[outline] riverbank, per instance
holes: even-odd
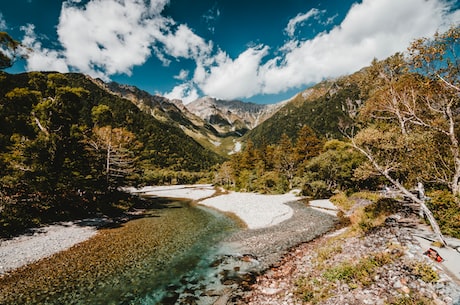
[[[203,205],[234,214],[244,222],[248,228],[257,229],[276,225],[281,222],[292,217],[293,209],[284,203],[298,199],[293,193],[282,195],[261,195],[249,193],[222,193],[215,197],[216,189],[211,185],[204,184],[200,185],[183,185],[148,187],[140,189],[126,189],[132,193],[153,197],[185,198],[197,201]],[[88,219],[80,221],[60,223],[29,230],[29,233],[10,239],[0,240],[0,275],[28,264],[36,262],[44,258],[68,249],[77,244],[94,237],[97,233],[97,228],[109,219]]]
[[[284,305],[307,304],[333,305],[338,304],[376,305],[393,304],[448,305],[460,305],[459,256],[458,250],[459,240],[448,239],[449,248],[438,248],[428,241],[434,238],[431,232],[416,216],[398,213],[387,218],[384,226],[377,227],[365,234],[359,234],[348,227],[331,233],[308,243],[302,244],[292,249],[276,264],[265,273],[259,276],[236,304],[253,305],[286,304]],[[435,249],[441,254],[443,261],[439,262],[429,257],[424,253],[430,248]]]
[[[66,250],[79,243],[89,239],[97,234],[97,228],[101,221],[87,220],[85,221],[65,222],[38,228],[32,229],[26,234],[10,239],[0,240],[0,276],[5,273],[47,257],[59,252]]]
[[[80,242],[75,237],[80,229],[88,230],[89,225],[85,223],[74,224],[69,223],[53,226],[53,230],[41,229],[29,236],[24,236],[7,242],[11,247],[6,252],[16,260],[25,262],[23,253],[35,254],[32,244],[18,242],[23,238],[39,241],[41,246],[60,253],[10,272],[0,277],[0,284],[4,288],[0,296],[0,302],[23,301],[29,297],[33,300],[40,300],[51,292],[64,300],[72,298],[73,293],[95,297],[94,288],[111,287],[118,281],[117,277],[123,269],[127,278],[140,272],[140,277],[145,277],[145,273],[154,274],[158,273],[157,264],[153,264],[154,271],[147,272],[144,261],[152,258],[152,248],[156,256],[162,256],[174,252],[166,245],[171,244],[171,234],[176,234],[182,238],[180,242],[173,242],[174,246],[182,249],[184,244],[193,242],[184,232],[196,232],[203,229],[203,238],[213,232],[221,232],[206,224],[193,229],[188,226],[197,223],[188,217],[173,216],[188,211],[208,217],[210,209],[193,207],[197,204],[171,205],[170,201],[159,198],[157,208],[147,216],[114,228],[99,230],[97,234],[73,247],[68,251],[61,251],[53,241],[53,232],[58,231],[61,236],[67,236],[67,241]],[[171,188],[156,189],[157,195],[144,191],[143,195],[154,197],[170,197],[183,198],[188,196],[216,203],[215,198],[227,202],[228,207],[232,205],[232,200],[240,200],[240,204],[255,207],[244,212],[248,217],[246,226],[254,229],[234,230],[218,244],[212,244],[213,249],[210,257],[200,255],[200,272],[210,267],[210,273],[201,280],[201,276],[193,272],[181,278],[175,277],[178,282],[163,290],[165,296],[148,296],[163,298],[168,305],[174,303],[208,305],[227,299],[231,302],[241,298],[243,291],[252,283],[256,276],[281,259],[288,249],[322,235],[333,227],[336,222],[336,217],[313,210],[291,193],[284,196],[254,196],[254,194],[222,194],[210,186],[202,185],[194,188],[177,186],[171,195]],[[226,218],[219,212],[210,212],[219,216],[210,219]],[[75,233],[69,234],[66,227],[75,229]],[[179,218],[186,222],[178,224]],[[95,227],[91,227],[92,232],[96,232]],[[189,254],[197,251],[184,251]],[[137,265],[144,266],[138,270]],[[162,232],[155,235],[151,232]],[[265,219],[262,223],[259,218]]]
[[[214,186],[207,184],[199,184],[197,185],[183,185],[146,187],[139,189],[132,188],[127,190],[135,194],[152,197],[183,198],[194,200],[200,205],[212,208],[222,212],[232,214],[239,218],[246,225],[248,229],[256,229],[268,227],[276,225],[292,217],[294,210],[285,203],[300,200],[295,191],[286,194],[278,195],[270,195],[251,193],[229,192],[217,192]]]

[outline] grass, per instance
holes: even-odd
[[[433,267],[425,262],[421,261],[418,261],[411,264],[412,272],[415,275],[425,282],[429,283],[433,283],[438,281],[439,280],[439,276],[437,272],[433,269]]]
[[[436,282],[439,277],[429,264],[418,261],[411,264],[404,260],[399,262],[404,254],[404,249],[401,244],[389,242],[384,249],[369,254],[363,253],[357,253],[349,255],[340,255],[347,252],[347,244],[351,238],[358,239],[385,225],[385,221],[387,217],[399,211],[399,202],[393,199],[383,198],[378,194],[367,192],[361,192],[348,197],[343,193],[336,194],[331,201],[343,210],[353,211],[349,218],[351,223],[349,229],[340,235],[326,240],[314,250],[312,265],[307,273],[297,279],[295,283],[296,288],[295,293],[302,302],[309,304],[317,304],[338,294],[347,286],[351,290],[368,287],[381,277],[382,267],[391,264],[403,264],[403,269],[407,271],[407,276],[415,280],[420,279],[428,283]],[[433,303],[421,295],[412,292],[408,295],[388,295],[385,305],[427,305]],[[358,199],[368,200],[367,204],[353,208]],[[350,257],[355,257],[355,260],[350,260]]]

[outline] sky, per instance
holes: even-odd
[[[405,51],[414,39],[431,36],[437,31],[446,31],[450,26],[460,24],[460,0],[273,0],[61,0],[0,0],[0,31],[5,31],[29,49],[28,59],[19,61],[6,71],[10,73],[29,71],[79,72],[108,81],[132,85],[151,93],[182,100],[186,104],[202,96],[210,96],[221,99],[234,99],[259,103],[273,103],[282,101],[322,80],[352,73],[370,64],[374,58],[383,59],[397,52]]]

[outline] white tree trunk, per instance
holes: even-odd
[[[359,151],[368,158],[368,159],[372,164],[376,170],[392,183],[394,187],[395,187],[414,202],[420,205],[421,209],[426,216],[434,232],[439,240],[444,246],[448,246],[444,238],[437,222],[433,215],[425,203],[425,200],[420,199],[408,190],[401,184],[396,180],[385,170],[378,164],[371,154],[362,148],[356,145],[352,140],[353,147]]]

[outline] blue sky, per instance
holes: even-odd
[[[8,32],[32,51],[27,60],[18,63],[7,72],[38,71],[82,72],[105,80],[134,85],[153,94],[182,99],[186,103],[205,95],[226,99],[236,99],[261,103],[279,102],[323,79],[348,74],[370,64],[373,58],[381,59],[399,51],[404,51],[415,38],[430,36],[460,22],[459,0],[327,0],[289,0],[277,1],[255,0],[99,0],[16,0],[0,2],[0,29]]]

